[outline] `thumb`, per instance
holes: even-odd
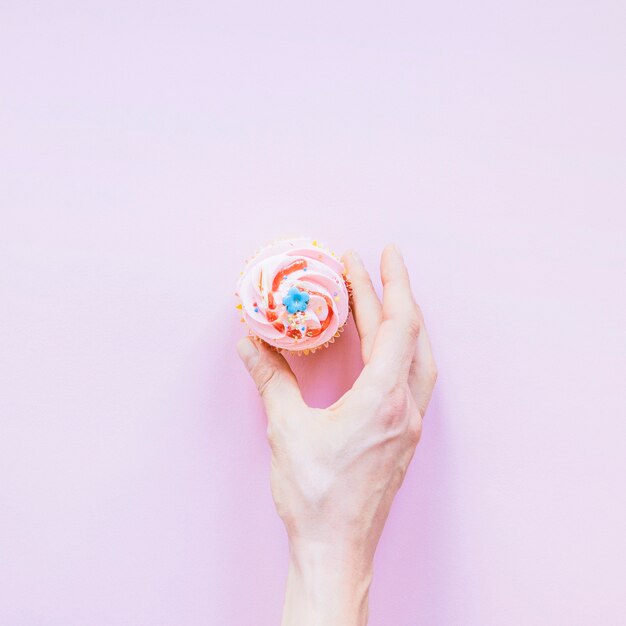
[[[295,376],[289,365],[283,356],[263,343],[250,337],[244,337],[238,341],[237,346],[238,353],[256,385],[265,407],[268,416],[275,416],[285,412],[288,406],[290,412],[305,405]]]

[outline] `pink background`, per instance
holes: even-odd
[[[414,464],[398,497],[379,548],[371,597],[372,626],[624,625],[626,436],[624,298],[626,9],[620,1],[315,3],[3,1],[0,7],[0,417],[0,624],[11,626],[234,626],[279,624],[287,544],[270,499],[264,419],[256,393],[233,348],[242,331],[234,306],[234,287],[242,262],[258,245],[281,235],[312,234],[338,252],[354,246],[376,275],[379,251],[390,240],[403,248],[432,338],[441,376]],[[360,367],[353,325],[335,348],[297,363],[308,400],[321,407],[350,386]]]

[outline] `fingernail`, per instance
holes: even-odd
[[[260,356],[258,348],[255,342],[250,337],[245,337],[237,342],[237,349],[238,353],[248,370],[252,370]]]
[[[403,259],[403,255],[400,249],[399,248],[396,244],[392,244],[392,246],[398,255]]]
[[[362,264],[362,261],[360,257],[356,251],[352,250],[350,253],[354,261],[360,264]]]

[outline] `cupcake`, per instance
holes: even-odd
[[[295,238],[276,242],[264,247],[248,260],[246,266],[239,277],[236,294],[240,301],[237,307],[242,313],[241,321],[246,323],[251,334],[277,349],[302,354],[308,354],[323,346],[328,347],[343,330],[349,313],[350,288],[342,262],[331,252],[319,245],[317,241],[307,238]]]

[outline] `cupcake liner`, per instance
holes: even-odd
[[[293,349],[275,346],[270,343],[255,333],[249,325],[243,314],[240,318],[240,322],[246,325],[248,336],[254,340],[264,344],[269,348],[280,354],[291,354],[299,356],[307,356],[328,347],[338,339],[344,331],[349,319],[353,311],[353,290],[349,275],[344,271],[341,276],[345,285],[348,296],[347,314],[345,320],[341,326],[339,326],[333,336],[321,344],[311,348]],[[252,256],[248,257],[244,262],[244,269],[240,273],[240,278],[244,273],[245,269],[264,251],[268,248],[290,240],[285,238],[281,238],[270,241],[267,245],[259,247]],[[340,260],[335,253],[314,239],[310,239],[311,245],[324,251],[339,261]],[[243,311],[243,301],[238,291],[234,294],[238,301],[235,308],[240,311]]]

